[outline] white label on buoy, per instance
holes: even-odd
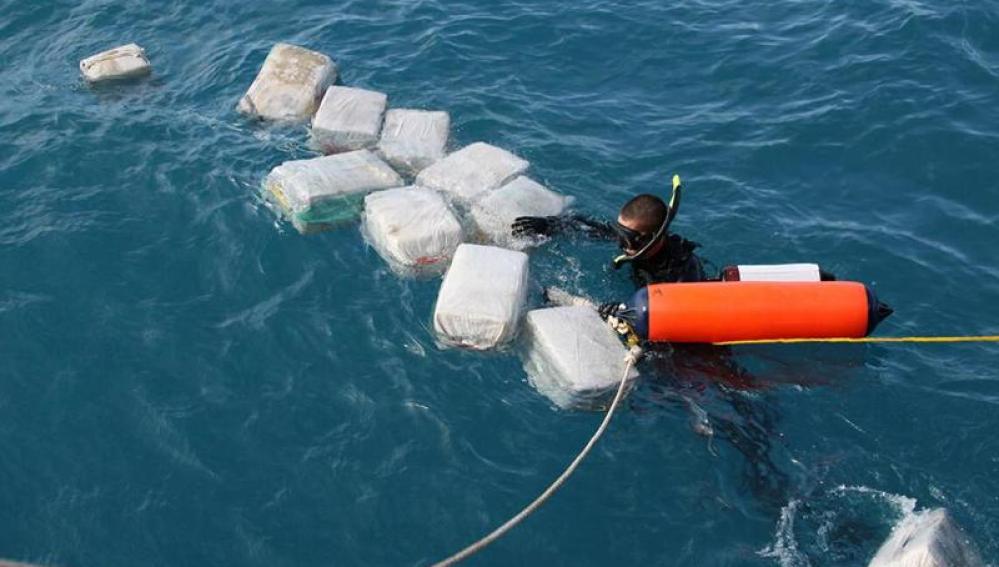
[[[821,281],[819,265],[812,263],[799,263],[795,264],[761,265],[738,265],[740,281],[796,282],[796,281],[813,282]]]

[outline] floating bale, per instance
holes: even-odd
[[[525,347],[523,358],[525,370],[532,385],[559,407],[594,407],[617,387],[625,370],[627,349],[616,334],[591,306],[565,306],[532,310],[527,313],[524,324]],[[628,379],[634,379],[638,374],[633,367],[629,372]]]
[[[407,274],[411,273],[411,268],[430,271],[444,268],[462,240],[462,226],[441,194],[433,190],[419,187],[404,187],[369,193],[364,200],[364,232],[374,248],[392,266]]]
[[[79,66],[83,77],[90,82],[98,82],[107,80],[122,79],[145,75],[151,73],[151,65],[142,48],[135,43],[131,43],[102,52],[86,58],[80,61]]]
[[[373,147],[378,141],[387,102],[387,95],[379,92],[356,88],[337,86],[332,86],[327,89],[317,112],[312,122],[312,133],[313,143],[322,150],[328,153]]]
[[[274,168],[266,178],[264,184],[265,189],[289,217],[296,228],[303,233],[317,232],[357,218],[365,195],[373,191],[402,186],[404,181],[392,168],[368,150],[358,150],[353,152],[302,160],[287,161]]]
[[[480,234],[486,239],[497,245],[514,249],[523,249],[538,241],[530,238],[514,237],[511,232],[511,225],[516,218],[522,216],[552,216],[562,214],[573,199],[554,192],[525,176],[519,176],[512,181],[493,191],[486,194],[471,207],[471,218]]]
[[[509,341],[516,333],[526,299],[528,276],[528,256],[522,252],[487,246],[462,244],[458,248],[441,285],[433,318],[434,328],[439,339],[445,344],[476,349],[489,349]]]
[[[867,567],[985,567],[983,562],[974,545],[953,521],[945,509],[937,508],[909,515],[896,525],[888,539],[881,546]]]
[[[420,172],[415,184],[446,192],[460,204],[467,205],[482,194],[499,187],[516,176],[526,171],[529,166],[528,162],[503,149],[481,142],[472,144],[450,154]]]
[[[450,129],[450,117],[447,112],[406,109],[391,109],[386,114],[379,144],[379,153],[396,169],[410,175],[414,175],[444,157]]]
[[[325,89],[336,81],[337,67],[329,57],[321,53],[285,43],[278,43],[270,51],[257,76],[236,107],[240,112],[263,119],[298,122],[307,120],[314,114]]]

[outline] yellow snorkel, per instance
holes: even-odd
[[[682,190],[682,184],[679,175],[675,174],[672,179],[672,187],[671,196],[667,206],[667,211],[663,223],[650,240],[639,250],[633,254],[623,254],[613,258],[612,265],[616,270],[626,263],[639,259],[645,254],[658,242],[664,237],[669,226],[676,216],[680,202]]]

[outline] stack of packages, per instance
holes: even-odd
[[[284,162],[273,169],[263,182],[267,196],[303,235],[325,230],[362,218],[362,233],[379,255],[401,276],[445,273],[433,316],[433,327],[441,345],[483,350],[505,346],[517,336],[522,318],[526,320],[525,368],[533,385],[560,406],[578,405],[575,400],[589,400],[615,384],[623,370],[624,347],[591,309],[583,307],[533,310],[525,316],[529,269],[525,250],[539,241],[511,235],[510,227],[516,217],[560,215],[572,202],[525,175],[530,163],[506,150],[479,141],[447,154],[451,118],[447,112],[389,108],[387,95],[372,90],[336,85],[338,67],[326,55],[288,44],[276,44],[237,109],[260,119],[288,122],[311,121],[310,145],[324,156]],[[482,244],[462,244],[468,239]]]

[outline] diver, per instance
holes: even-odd
[[[607,222],[579,214],[540,217],[528,216],[516,218],[510,227],[513,236],[530,237],[542,236],[551,237],[566,233],[581,234],[595,239],[616,240],[622,252],[612,260],[613,269],[618,269],[625,264],[632,264],[631,278],[637,289],[659,283],[698,282],[738,279],[738,266],[728,266],[717,275],[707,276],[704,263],[695,252],[700,244],[668,231],[677,214],[683,189],[679,176],[673,175],[672,191],[668,205],[660,197],[650,194],[640,194],[627,201],[621,209],[615,222]],[[611,316],[627,316],[619,302],[606,302],[598,309],[604,320]],[[819,278],[823,281],[837,280],[835,275],[819,268]],[[735,276],[729,275],[733,269]]]
[[[698,422],[695,430],[702,434],[716,431],[746,458],[748,483],[761,499],[771,504],[782,505],[789,478],[773,460],[771,442],[775,419],[767,408],[749,394],[764,387],[755,377],[735,361],[729,348],[694,344],[645,344],[646,360],[655,369],[650,394],[668,404],[678,401],[693,414]],[[594,239],[615,240],[623,252],[612,260],[614,269],[631,264],[631,278],[637,289],[657,283],[719,281],[721,276],[709,277],[706,273],[703,260],[694,252],[700,245],[668,230],[677,214],[683,187],[678,176],[673,176],[669,203],[654,195],[641,194],[624,203],[615,222],[606,222],[579,214],[539,217],[517,217],[511,227],[513,235],[525,237],[545,236],[552,237],[569,233],[581,234]],[[598,309],[602,318],[616,317],[628,319],[630,314],[619,300],[601,304]],[[653,393],[661,389],[668,394],[658,396]]]
[[[616,240],[623,253],[614,258],[612,265],[617,269],[629,262],[633,270],[631,276],[637,288],[655,283],[707,281],[703,261],[693,252],[700,245],[668,230],[678,210],[682,189],[679,177],[674,175],[672,193],[669,205],[656,195],[641,194],[629,200],[621,209],[615,223],[601,221],[580,214],[540,217],[517,217],[511,227],[514,236],[555,236],[563,233],[572,232],[599,239]]]

